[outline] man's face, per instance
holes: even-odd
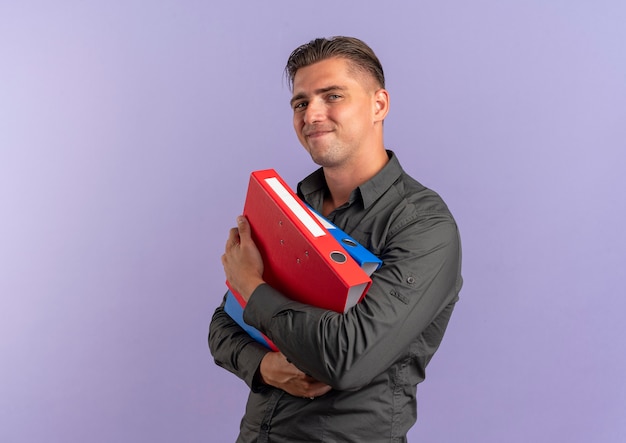
[[[298,70],[295,75],[293,85],[294,94],[291,103],[293,111],[293,124],[299,140],[311,156],[314,162],[325,167],[337,167],[345,164],[359,155],[367,155],[366,150],[368,143],[374,138],[375,110],[376,106],[375,93],[377,88],[375,81],[365,74],[350,68],[350,62],[342,58],[332,58],[321,61]]]

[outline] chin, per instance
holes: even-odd
[[[340,165],[341,163],[340,159],[333,156],[325,155],[315,155],[311,154],[311,157],[314,163],[320,166],[328,168]]]
[[[339,146],[333,145],[319,145],[315,146],[307,145],[306,149],[312,158],[313,162],[321,166],[327,167],[334,166],[341,161],[342,161],[344,156],[342,150]]]

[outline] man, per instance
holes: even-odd
[[[383,122],[389,110],[389,96],[385,86],[382,66],[373,51],[359,39],[339,37],[315,40],[296,49],[290,56],[286,69],[292,91],[293,124],[299,140],[320,168],[298,184],[298,196],[382,259],[384,265],[372,275],[373,284],[363,300],[343,315],[291,301],[287,294],[281,294],[263,281],[263,262],[250,234],[250,228],[244,217],[237,217],[237,227],[230,231],[222,261],[228,281],[248,302],[243,315],[246,322],[264,332],[282,352],[270,352],[251,338],[219,306],[212,319],[208,341],[216,363],[243,379],[251,389],[237,442],[403,442],[416,419],[416,385],[424,379],[426,367],[440,343],[462,286],[460,242],[456,223],[440,197],[405,174],[395,154],[383,146]]]

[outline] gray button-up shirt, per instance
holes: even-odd
[[[405,442],[407,432],[416,420],[416,385],[424,380],[426,367],[440,343],[461,289],[461,247],[457,226],[446,205],[436,193],[424,187],[405,173],[394,154],[388,150],[390,161],[376,176],[353,191],[349,201],[327,216],[331,221],[383,260],[383,266],[372,275],[373,283],[364,299],[343,315],[295,302],[267,285],[260,285],[252,295],[244,312],[244,321],[264,332],[299,369],[334,387],[329,393],[313,400],[294,397],[280,390],[257,383],[255,376],[262,358],[268,350],[252,340],[219,306],[210,325],[209,344],[216,363],[240,377],[252,388],[237,442],[273,442],[282,443],[305,442]],[[298,195],[320,213],[327,188],[321,168],[301,182],[298,187]]]

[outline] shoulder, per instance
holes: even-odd
[[[407,173],[402,166],[399,159],[393,151],[388,151],[389,157],[389,161],[386,167],[375,179],[373,187],[378,189],[381,193],[379,201],[386,205],[396,206],[397,210],[403,213],[422,213],[420,214],[432,213],[447,214],[451,216],[449,209],[439,194],[433,190],[425,186],[416,179]]]
[[[434,241],[438,243],[456,241],[458,234],[456,223],[448,207],[440,195],[431,189],[424,186],[403,171],[376,201],[364,209],[364,217],[358,217],[351,227],[352,236],[376,254],[383,254],[391,248],[396,248],[416,251],[415,247]]]
[[[410,224],[433,222],[450,222],[455,224],[454,219],[447,205],[443,199],[438,193],[431,189],[426,187],[415,179],[403,172],[388,192],[396,195],[390,196],[390,200],[395,200],[395,206],[393,211],[390,215],[390,233],[400,229]]]

